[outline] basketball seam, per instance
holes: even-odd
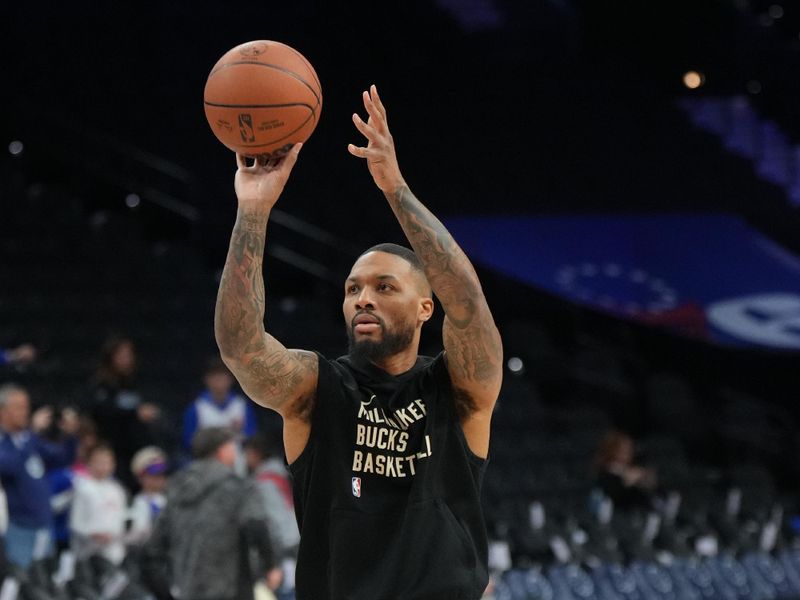
[[[321,95],[321,83],[317,75],[315,70],[309,61],[300,52],[289,46],[285,46],[290,50],[302,60],[308,69],[310,74],[313,76],[315,82],[320,90]]]
[[[286,74],[298,80],[309,89],[317,101],[317,105],[319,105],[321,101],[319,96],[312,86],[297,74],[289,70],[274,64],[257,61],[237,61],[235,62],[227,63],[216,68],[209,73],[208,79],[209,81],[214,74],[223,69],[237,65],[248,64],[273,68]]]
[[[204,105],[222,108],[280,108],[298,106],[302,106],[307,108],[313,112],[317,108],[305,103],[294,103],[272,104],[227,104],[210,102],[204,100]]]

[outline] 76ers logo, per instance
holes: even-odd
[[[361,496],[361,477],[352,477],[352,492],[355,497],[360,498]]]

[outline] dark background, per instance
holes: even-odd
[[[387,106],[401,167],[413,190],[437,215],[721,211],[734,213],[795,252],[800,251],[800,217],[780,190],[755,177],[750,163],[726,153],[716,138],[693,129],[675,101],[686,94],[748,94],[748,82],[759,81],[760,91],[750,99],[797,141],[800,133],[798,76],[800,10],[787,4],[780,18],[766,18],[771,2],[748,1],[426,0],[395,2],[74,2],[13,3],[3,6],[3,75],[0,141],[22,140],[26,147],[20,156],[2,155],[2,326],[0,343],[9,345],[32,338],[44,351],[38,370],[26,375],[42,401],[75,396],[104,334],[123,329],[141,345],[143,385],[166,403],[191,398],[203,357],[215,352],[211,323],[215,289],[235,212],[233,155],[213,137],[203,115],[202,90],[211,65],[230,47],[254,39],[276,39],[299,49],[318,70],[324,99],[321,122],[304,149],[269,230],[267,271],[268,325],[286,344],[341,353],[344,343],[339,314],[340,284],[358,251],[380,241],[402,241],[401,232],[363,164],[347,153],[346,144],[360,140],[349,116],[360,107],[360,92],[376,82]],[[486,273],[480,273],[506,341],[506,354],[528,358],[526,376],[553,395],[606,403],[615,421],[637,432],[648,428],[646,381],[654,372],[670,371],[688,379],[703,418],[711,422],[733,393],[778,411],[782,440],[768,451],[773,459],[796,447],[797,354],[719,348],[668,332],[613,319]],[[689,68],[705,73],[705,86],[691,93],[680,81]],[[533,348],[526,327],[546,333],[548,353]],[[596,380],[618,376],[630,385],[623,394]],[[588,370],[596,383],[585,387],[566,382]],[[708,455],[723,452],[712,435],[702,445]],[[425,349],[436,350],[436,324],[425,340]],[[134,209],[124,203],[133,192],[142,199]]]
[[[758,77],[764,88],[757,101],[791,127],[794,123],[791,51],[799,43],[789,24],[792,9],[767,32],[787,45],[778,65],[750,40],[749,22],[759,6],[737,11],[735,2],[602,2],[435,2],[431,0],[391,3],[351,2],[238,3],[184,2],[127,3],[14,3],[6,8],[7,44],[4,134],[30,140],[31,164],[43,159],[54,178],[63,158],[71,158],[70,176],[89,180],[82,171],[92,159],[109,180],[136,179],[125,161],[143,150],[184,169],[194,188],[176,193],[180,200],[201,208],[203,220],[213,220],[231,206],[230,182],[234,161],[209,132],[202,110],[202,91],[210,66],[229,48],[248,39],[277,39],[299,48],[315,66],[323,83],[324,105],[320,122],[281,207],[347,237],[383,239],[383,233],[369,233],[364,223],[382,222],[387,212],[360,163],[346,152],[346,142],[359,140],[349,116],[360,107],[360,91],[375,81],[384,93],[406,178],[439,213],[492,212],[724,209],[755,216],[783,202],[751,178],[737,177],[714,155],[701,162],[689,145],[699,144],[672,108],[676,97],[685,92],[680,76],[691,67],[708,74],[702,93],[744,93],[747,81]],[[502,22],[472,30],[460,23],[451,5],[468,14],[486,3]],[[108,161],[111,147],[120,147],[123,163]],[[353,227],[354,207],[358,207],[360,227]]]

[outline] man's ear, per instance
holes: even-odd
[[[428,321],[432,317],[434,310],[434,303],[432,298],[421,298],[420,303],[418,315],[418,319],[424,322]]]

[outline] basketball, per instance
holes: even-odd
[[[315,70],[304,56],[289,46],[275,41],[260,40],[244,43],[226,52],[216,63],[209,74],[204,91],[204,104],[206,117],[215,136],[228,148],[238,153],[264,161],[282,156],[296,143],[306,141],[318,124],[322,103],[321,86]]]

